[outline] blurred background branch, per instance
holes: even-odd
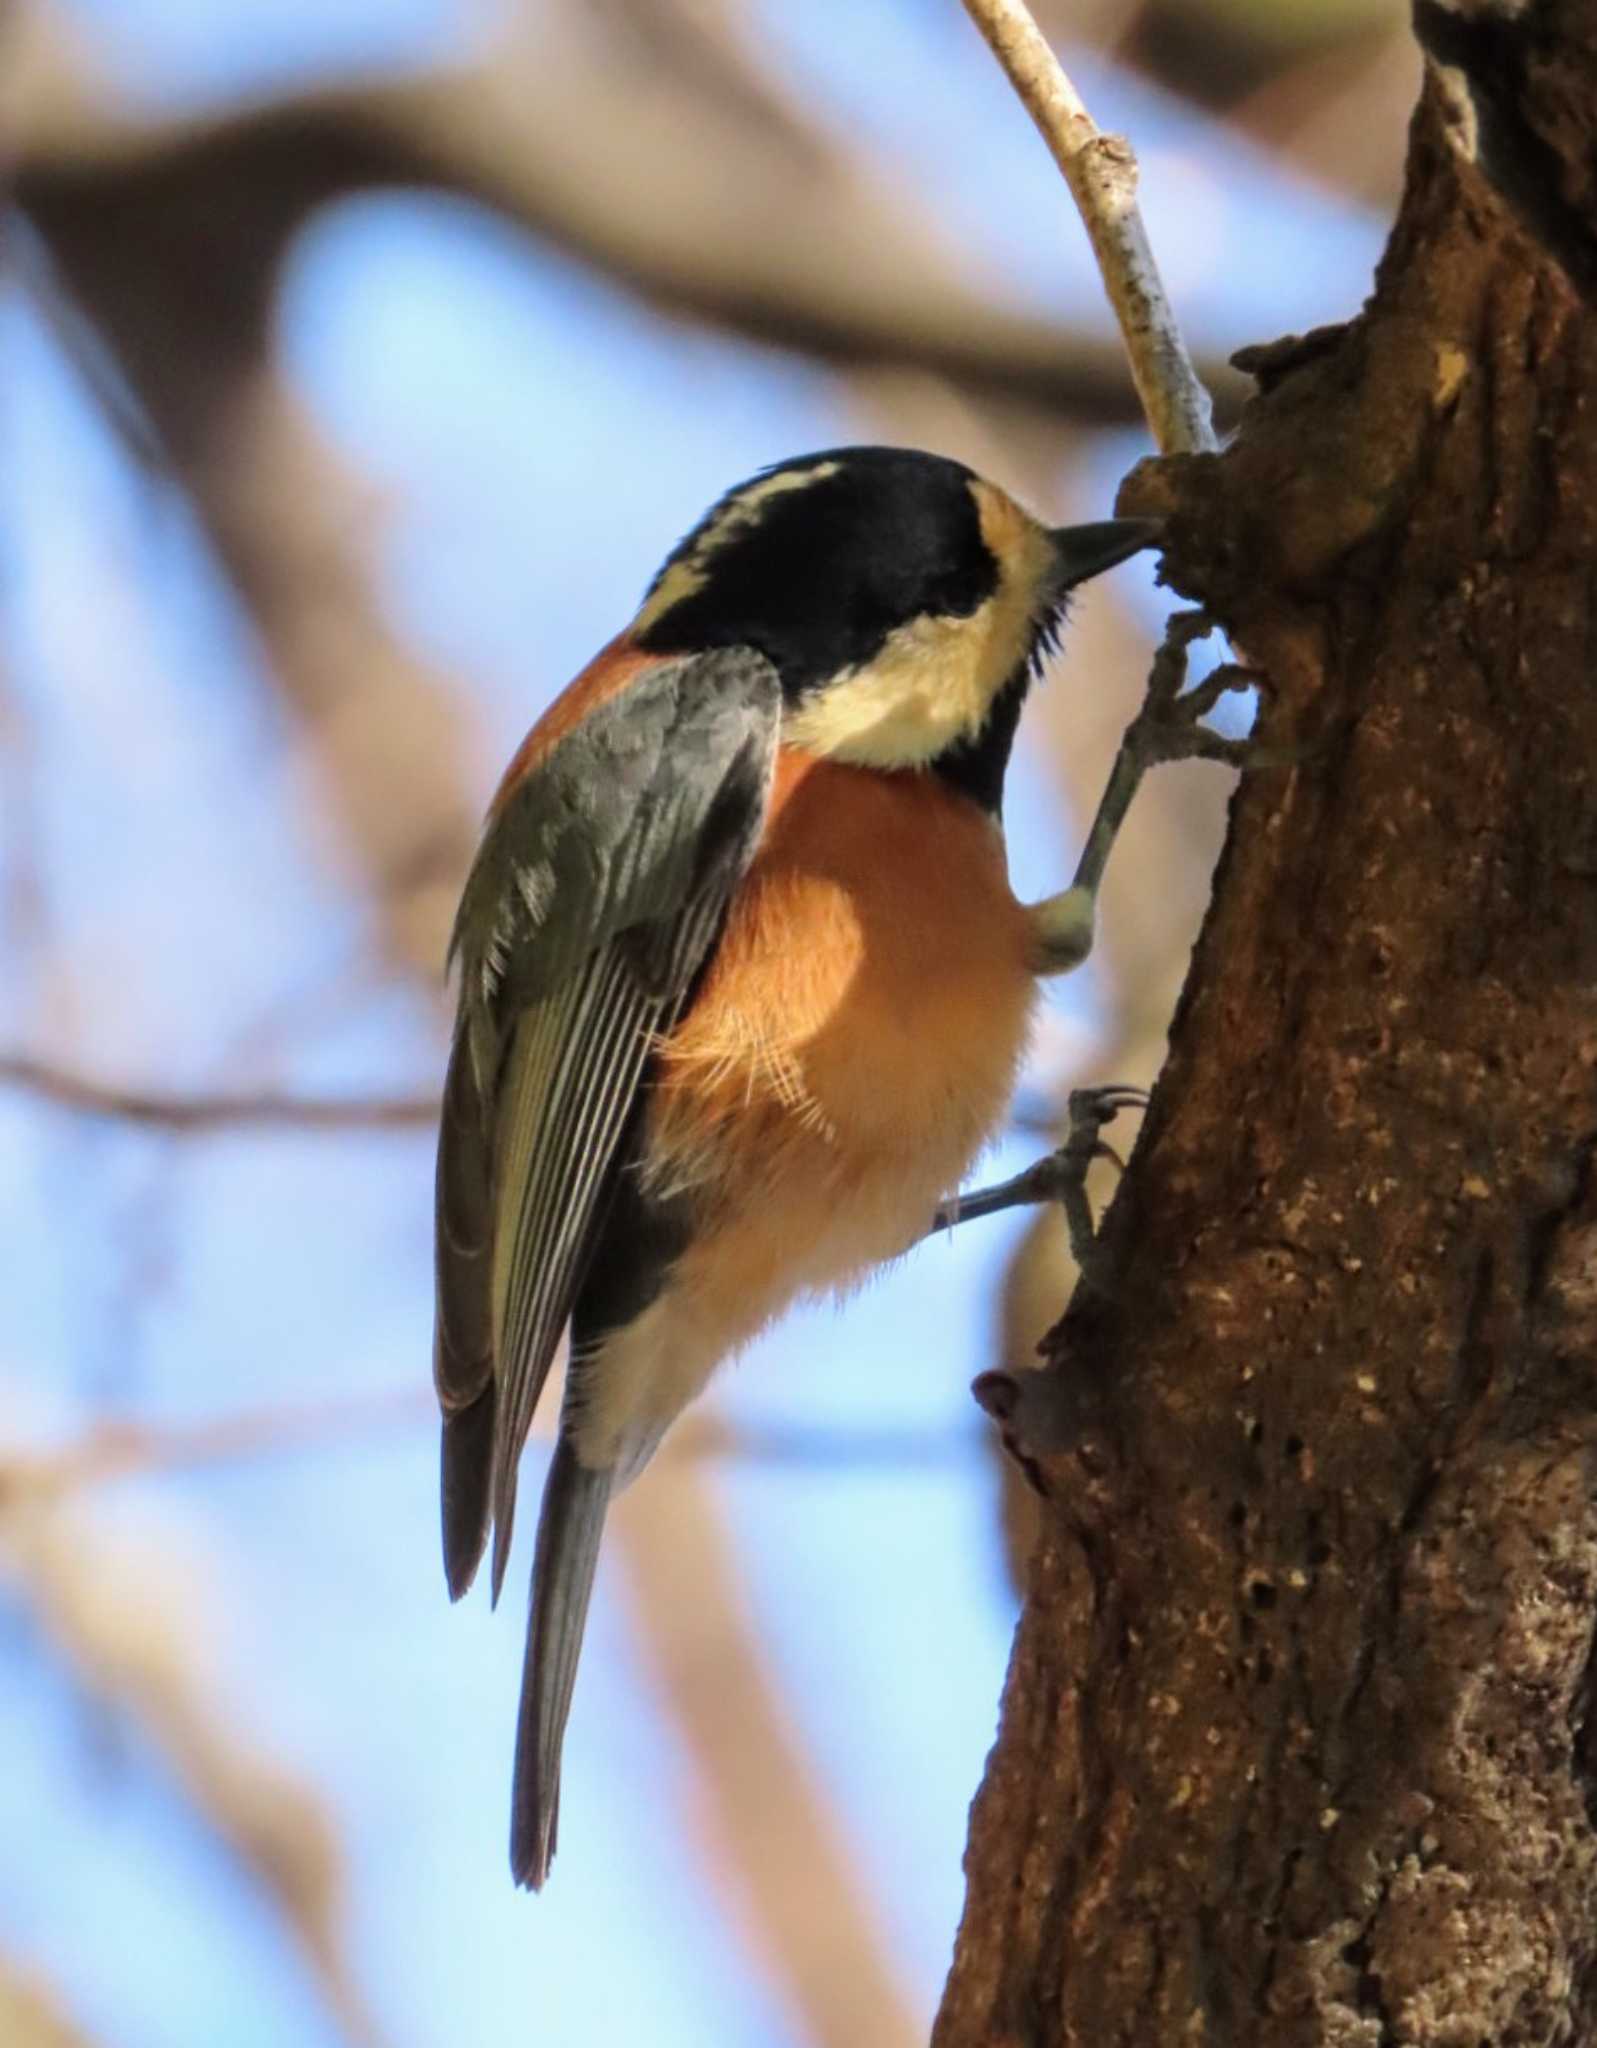
[[[192,1422],[162,1425],[106,1412],[69,1444],[0,1452],[0,1499],[41,1499],[142,1475],[219,1462],[284,1455],[371,1438],[384,1430],[435,1426],[437,1404],[430,1388],[406,1385],[345,1398],[229,1410]],[[716,1460],[805,1468],[921,1469],[959,1465],[980,1439],[974,1422],[959,1430],[876,1429],[844,1431],[821,1426],[760,1426],[738,1423],[707,1409],[684,1419],[660,1454],[663,1470],[677,1463]],[[553,1440],[547,1415],[535,1430],[535,1439]]]
[[[12,2048],[92,2048],[91,2037],[77,2027],[61,2009],[52,1991],[0,1954],[0,2037]]]
[[[216,115],[153,120],[128,113],[95,86],[39,15],[23,48],[15,194],[80,296],[114,333],[122,357],[154,349],[162,294],[216,293],[229,318],[252,326],[261,318],[288,242],[315,210],[359,190],[422,185],[473,199],[641,292],[664,310],[714,322],[757,341],[812,354],[841,366],[900,362],[972,387],[1106,422],[1135,420],[1137,405],[1121,349],[1112,341],[996,307],[912,201],[789,110],[778,119],[749,91],[727,92],[728,66],[700,61],[721,42],[696,28],[688,62],[659,62],[679,41],[663,9],[572,10],[505,37],[486,59],[431,76],[256,102]],[[1244,386],[1222,363],[1207,362],[1204,376],[1235,406]]]
[[[66,1108],[181,1132],[210,1130],[230,1126],[287,1127],[307,1131],[430,1129],[437,1123],[437,1096],[358,1099],[322,1099],[266,1094],[177,1094],[147,1091],[116,1085],[21,1055],[0,1055],[0,1084],[21,1088]]]
[[[101,1532],[66,1504],[30,1488],[0,1490],[0,1576],[97,1706],[133,1727],[159,1754],[205,1826],[214,1828],[292,1930],[342,2040],[354,2048],[380,2048],[385,2038],[351,1969],[345,1929],[344,1876],[334,1826],[319,1793],[266,1753],[255,1738],[232,1722],[202,1668],[198,1579],[180,1556],[156,1544],[108,1551]]]

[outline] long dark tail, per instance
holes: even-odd
[[[496,1389],[491,1378],[481,1394],[468,1406],[456,1412],[443,1411],[441,1444],[441,1493],[444,1560],[450,1599],[458,1600],[468,1588],[484,1550],[489,1517],[492,1447],[495,1433]]]
[[[561,1752],[612,1478],[611,1470],[592,1470],[580,1464],[567,1434],[562,1429],[547,1476],[538,1527],[517,1734],[512,1805],[511,1864],[516,1882],[537,1891],[545,1882],[556,1846]]]

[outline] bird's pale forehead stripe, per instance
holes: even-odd
[[[693,551],[695,558],[707,559],[741,527],[756,523],[762,507],[772,497],[806,487],[837,474],[841,466],[836,460],[798,468],[779,470],[752,483],[728,500],[714,520],[700,536]]]
[[[757,524],[764,506],[774,496],[804,488],[837,474],[841,466],[836,460],[773,472],[750,484],[727,500],[695,539],[690,551],[668,569],[633,621],[632,633],[642,633],[706,584],[710,560],[740,529]]]

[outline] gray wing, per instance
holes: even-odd
[[[510,1546],[519,1456],[593,1244],[602,1199],[654,1036],[673,1021],[713,944],[728,900],[758,844],[775,758],[781,692],[774,668],[750,649],[671,659],[641,674],[552,747],[501,800],[467,882],[452,944],[461,968],[460,1010],[446,1082],[437,1171],[435,1380],[443,1416],[442,1494],[446,1574],[455,1597],[470,1583],[494,1521],[493,1592],[498,1595]]]

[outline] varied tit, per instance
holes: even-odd
[[[957,461],[869,446],[824,452],[771,468],[726,494],[665,560],[632,623],[557,697],[518,750],[493,801],[453,934],[461,984],[438,1158],[436,1380],[441,1410],[444,1561],[452,1597],[469,1586],[492,1528],[495,1598],[509,1553],[521,1454],[541,1388],[569,1325],[566,1390],[538,1528],[515,1760],[510,1862],[518,1882],[541,1887],[555,1847],[561,1747],[606,1508],[712,1373],[794,1300],[843,1291],[917,1241],[1002,1120],[1026,1041],[1037,975],[1077,964],[1090,941],[1091,908],[1064,896],[1027,909],[1010,893],[1000,821],[1003,778],[1023,699],[1075,585],[1155,542],[1155,528],[1125,520],[1050,530]]]

